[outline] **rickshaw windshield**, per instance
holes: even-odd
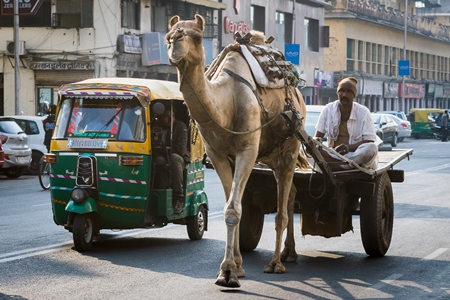
[[[71,138],[82,138],[145,142],[145,118],[144,109],[140,104],[137,98],[117,98],[97,99],[77,97],[77,98],[67,97],[61,102],[56,124],[54,138],[58,139]]]

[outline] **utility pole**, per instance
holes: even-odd
[[[293,0],[293,3],[292,18],[293,16],[292,21],[292,44],[295,44],[296,26],[295,21],[296,23],[296,19],[295,8],[296,0]]]
[[[403,60],[406,60],[406,45],[407,29],[407,25],[408,5],[408,0],[405,0],[405,4],[404,21],[404,39],[403,56]],[[405,109],[405,75],[403,75],[402,78],[402,97],[401,110],[404,111]]]
[[[15,116],[20,114],[19,100],[20,80],[19,82],[20,77],[19,70],[19,19],[19,0],[14,0],[14,57],[15,79]]]

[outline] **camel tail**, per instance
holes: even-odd
[[[302,171],[306,171],[310,166],[306,158],[305,154],[298,152],[297,160],[296,164],[298,168]]]

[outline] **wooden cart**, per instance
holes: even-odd
[[[404,182],[404,170],[394,169],[396,164],[413,154],[413,149],[397,149],[389,151],[379,151],[379,162],[377,170],[371,170],[359,167],[344,171],[331,171],[330,164],[325,162],[318,149],[322,145],[314,140],[301,129],[298,136],[323,173],[311,169],[304,171],[296,170],[294,177],[294,185],[297,191],[295,198],[295,212],[300,214],[302,235],[316,235],[326,237],[335,237],[353,229],[352,222],[352,215],[359,215],[362,241],[366,253],[371,256],[384,256],[390,245],[392,235],[394,214],[393,195],[391,182]],[[256,164],[250,177],[242,200],[243,210],[240,228],[240,246],[242,251],[251,251],[257,247],[260,239],[264,223],[264,215],[277,212],[276,193],[276,184],[272,171],[263,165]]]

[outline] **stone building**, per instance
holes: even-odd
[[[342,77],[353,76],[359,80],[359,93],[357,101],[367,106],[371,111],[386,110],[401,110],[408,113],[411,108],[431,107],[450,108],[450,27],[447,19],[439,18],[434,10],[442,6],[436,1],[420,1],[424,9],[430,10],[427,16],[416,7],[415,1],[410,1],[405,9],[406,0],[377,1],[355,0],[334,0],[331,7],[326,7],[325,23],[330,29],[330,47],[325,49],[324,67],[334,72],[334,87]],[[319,105],[336,99],[336,93],[335,89],[320,89]],[[409,75],[401,75],[407,69],[409,61]]]

